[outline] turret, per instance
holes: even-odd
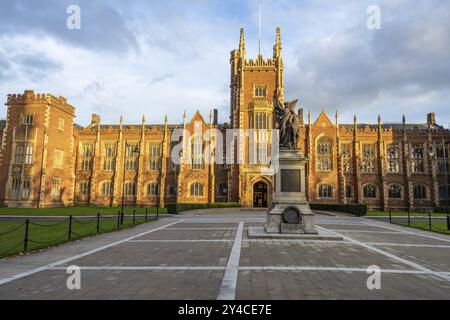
[[[275,60],[281,58],[282,45],[281,44],[281,32],[280,27],[277,27],[276,32],[276,40],[273,51],[273,59]]]

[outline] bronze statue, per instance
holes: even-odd
[[[280,139],[280,147],[289,149],[294,150],[298,150],[298,141],[300,137],[300,131],[301,123],[299,115],[296,114],[295,109],[298,100],[282,103],[280,97],[280,90],[278,90],[275,96],[274,101],[275,110],[276,116],[276,127],[279,131]]]

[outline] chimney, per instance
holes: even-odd
[[[300,119],[301,125],[304,125],[304,110],[303,108],[299,108],[298,113],[298,115]]]
[[[218,111],[217,109],[213,109],[213,125],[217,125],[218,123]]]
[[[434,125],[436,125],[436,116],[434,112],[433,113],[429,113],[427,116],[427,124]]]

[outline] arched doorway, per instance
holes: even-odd
[[[266,208],[268,204],[268,188],[266,183],[262,182],[258,182],[254,184],[253,191],[253,206],[257,208]]]

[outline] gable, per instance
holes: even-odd
[[[322,111],[314,123],[314,126],[327,127],[334,127],[334,125],[331,121],[327,115],[324,111]]]

